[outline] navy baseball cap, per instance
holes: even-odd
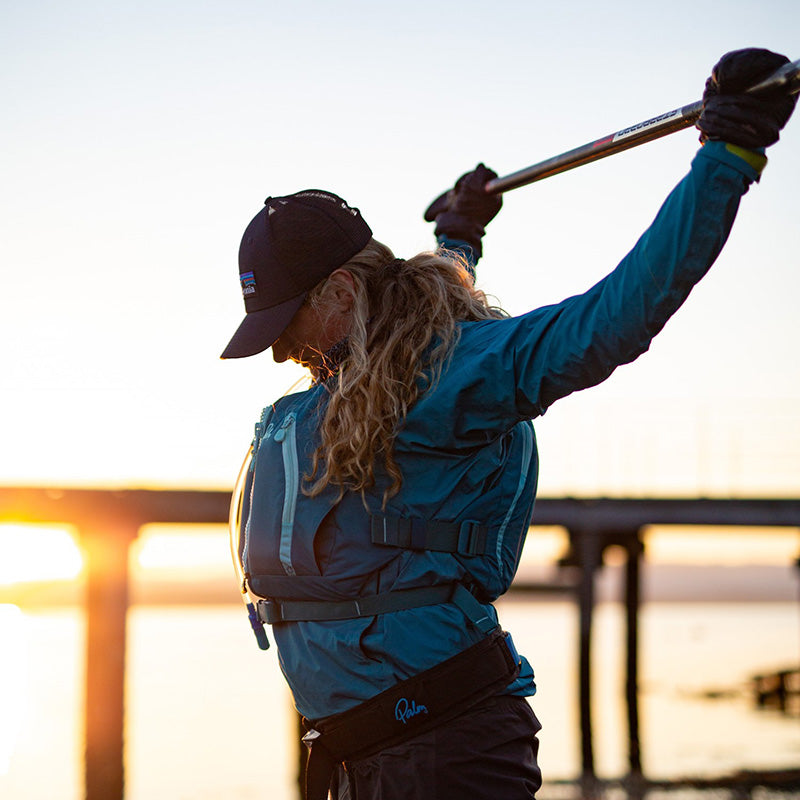
[[[246,316],[222,354],[223,359],[251,356],[266,350],[277,340],[314,286],[348,261],[365,247],[372,237],[372,232],[358,210],[330,192],[312,189],[277,198],[267,198],[264,208],[254,217],[245,230],[239,250],[239,276],[246,309]]]

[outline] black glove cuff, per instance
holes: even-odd
[[[481,240],[485,232],[484,226],[474,220],[456,213],[448,211],[440,214],[436,218],[435,235],[466,242],[471,246],[479,258],[482,254],[482,245]]]

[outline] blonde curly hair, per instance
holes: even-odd
[[[353,276],[352,319],[347,342],[347,354],[337,373],[327,381],[328,402],[320,428],[321,442],[314,455],[305,493],[314,497],[331,483],[344,490],[363,492],[375,485],[375,464],[380,457],[392,482],[384,492],[383,504],[402,487],[402,475],[394,457],[394,439],[408,412],[421,393],[435,385],[459,337],[459,322],[508,316],[502,309],[492,306],[483,292],[474,288],[472,273],[463,257],[451,251],[424,252],[406,261],[396,259],[389,248],[372,238],[365,248],[341,267]],[[317,304],[324,290],[324,281],[309,294],[308,303]]]

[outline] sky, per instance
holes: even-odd
[[[699,98],[710,68],[726,50],[759,45],[800,58],[800,6],[795,2],[668,3],[406,2],[237,1],[29,2],[0,4],[0,102],[3,144],[0,150],[0,357],[0,485],[231,488],[262,407],[286,392],[301,374],[296,367],[274,364],[269,354],[223,363],[219,354],[244,315],[235,260],[243,229],[268,197],[310,188],[330,189],[360,208],[377,237],[405,258],[434,246],[431,227],[421,219],[428,202],[481,160],[504,175]],[[731,239],[715,266],[642,359],[617,371],[604,385],[558,402],[537,425],[542,464],[540,494],[797,496],[800,486],[799,234],[795,194],[800,176],[800,119],[794,119],[773,149],[762,181],[745,196]],[[508,194],[485,239],[478,284],[514,314],[585,291],[614,267],[645,229],[699,147],[696,130],[691,129]]]

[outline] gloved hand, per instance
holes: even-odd
[[[700,141],[719,140],[751,149],[766,147],[778,141],[780,130],[785,126],[795,107],[797,96],[778,91],[766,94],[752,95],[746,94],[746,89],[765,79],[790,60],[786,57],[763,49],[749,48],[730,52],[724,55],[714,67],[711,75],[706,82],[703,98],[703,111],[696,124],[701,133]]]
[[[466,173],[460,177],[453,188],[439,196],[425,211],[424,219],[429,222],[436,221],[435,235],[466,242],[472,247],[478,259],[482,254],[481,240],[485,232],[485,227],[498,213],[502,205],[502,196],[487,194],[483,187],[491,180],[497,177],[496,173],[480,162],[473,171]]]

